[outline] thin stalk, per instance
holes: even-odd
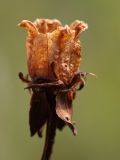
[[[50,160],[50,159],[52,152],[54,141],[56,133],[56,127],[55,118],[55,114],[52,112],[51,112],[49,117],[47,121],[46,135],[44,148],[41,160]]]

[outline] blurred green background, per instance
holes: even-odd
[[[63,24],[71,24],[75,19],[83,20],[88,23],[89,29],[81,35],[81,39],[83,46],[83,59],[81,67],[81,70],[95,73],[99,77],[96,79],[89,77],[86,86],[81,92],[77,94],[77,97],[74,103],[74,116],[73,118],[77,124],[78,134],[75,138],[67,127],[61,132],[57,132],[56,141],[52,158],[54,160],[113,160],[120,160],[120,89],[120,21],[120,0],[90,0],[92,1],[84,0],[63,0],[59,1],[55,0],[33,0],[35,1],[23,0],[17,1],[13,0],[9,1],[5,0],[0,0],[0,17],[1,21],[0,26],[0,160],[39,160],[43,148],[44,138],[40,139],[36,136],[32,138],[29,136],[28,115],[30,95],[23,89],[25,86],[18,78],[18,72],[21,71],[27,74],[26,59],[26,54],[25,43],[26,33],[24,29],[17,27],[17,25],[22,19],[27,19],[32,21],[39,17],[42,18],[56,18],[62,21]]]

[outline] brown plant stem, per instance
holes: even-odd
[[[56,133],[56,128],[55,117],[55,113],[51,112],[47,121],[46,135],[44,148],[41,160],[50,160],[51,154],[52,154],[52,150],[53,146]]]

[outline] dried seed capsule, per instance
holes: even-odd
[[[58,80],[60,80],[65,84],[69,84],[77,71],[78,71],[80,65],[81,57],[81,47],[79,39],[79,34],[87,28],[87,26],[84,22],[78,21],[73,22],[69,28],[66,24],[63,28],[58,20],[41,19],[37,19],[36,21],[32,23],[32,22],[26,20],[22,21],[19,25],[23,27],[27,28],[28,34],[26,43],[27,51],[27,58],[29,75],[30,75],[33,80],[36,77],[40,78],[40,77],[48,79],[54,79],[55,78],[53,74],[54,72]],[[51,68],[51,64],[55,64],[53,68]]]

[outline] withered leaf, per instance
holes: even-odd
[[[72,108],[72,100],[68,98],[67,94],[65,93],[59,93],[56,97],[56,113],[60,119],[62,119],[65,123],[69,124],[68,125],[71,129],[74,135],[78,134],[77,133],[77,131],[75,127],[75,123],[72,122],[72,111],[73,113]]]

